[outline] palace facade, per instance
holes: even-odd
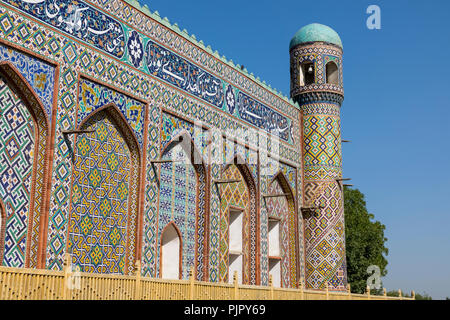
[[[239,283],[268,286],[270,274],[277,287],[346,290],[346,272],[340,122],[340,109],[343,99],[342,64],[342,43],[336,32],[324,25],[312,24],[299,29],[290,43],[291,97],[285,97],[242,67],[233,63],[165,18],[132,0],[0,0],[0,257],[2,266],[62,270],[66,253],[83,272],[133,275],[137,260],[141,263],[142,276],[173,279],[187,279],[192,268],[197,279],[212,282],[230,282],[237,270]]]

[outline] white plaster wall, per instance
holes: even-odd
[[[269,219],[268,227],[269,229],[268,235],[269,239],[269,256],[275,257],[279,257],[280,255],[280,221],[276,220]]]
[[[179,269],[180,271],[180,240],[177,232],[173,225],[169,225],[165,230],[162,238],[161,267],[161,277],[165,279],[180,279]]]
[[[276,287],[281,287],[281,260],[277,259],[269,259],[269,274],[272,275],[273,286]]]
[[[229,237],[229,249],[230,251],[242,253],[242,231],[243,215],[242,211],[240,211],[230,210],[230,214]]]
[[[230,254],[229,257],[229,283],[233,283],[233,276],[235,271],[237,271],[238,279],[238,283],[242,285],[242,270],[243,258],[242,254]]]
[[[329,83],[339,85],[339,72],[337,66],[334,62],[330,62],[326,65],[326,69],[327,83]]]

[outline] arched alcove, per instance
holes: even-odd
[[[169,223],[165,228],[162,233],[161,238],[160,261],[160,268],[161,278],[166,279],[180,279],[182,270],[182,264],[181,266],[182,258],[182,241],[179,229],[178,229],[174,223]]]
[[[339,85],[339,72],[338,67],[335,62],[331,61],[326,64],[326,83],[332,84]]]
[[[299,74],[300,78],[299,80],[300,84],[300,86],[305,86],[310,85],[315,83],[315,67],[314,62],[310,61],[304,61],[300,66]]]
[[[195,275],[198,280],[204,280],[206,276],[207,243],[206,224],[206,167],[203,161],[201,154],[194,143],[189,132],[183,130],[174,136],[161,152],[161,159],[167,162],[160,163],[159,180],[160,188],[159,197],[158,230],[159,236],[170,221],[174,221],[179,231],[182,247],[181,278],[187,279],[191,268],[195,269]]]
[[[268,191],[270,195],[281,195],[271,197],[266,199],[266,203],[269,217],[268,226],[268,238],[269,274],[273,274],[274,286],[293,288],[297,287],[298,273],[298,242],[297,237],[298,233],[296,207],[294,193],[288,181],[281,171],[274,176],[269,185]]]
[[[220,186],[221,202],[220,206],[221,210],[221,229],[219,275],[219,281],[224,282],[230,282],[233,276],[233,271],[242,270],[241,274],[238,274],[239,282],[246,284],[258,284],[259,280],[259,263],[257,260],[259,256],[259,219],[257,205],[256,185],[251,173],[250,169],[244,160],[238,154],[230,163],[226,164],[222,170],[222,179],[227,180],[240,180],[236,183],[227,183]],[[236,240],[230,238],[230,228],[234,229],[232,224],[242,213],[242,252],[237,252],[231,247]]]
[[[0,62],[0,150],[4,150],[1,155],[2,168],[0,174],[2,181],[0,185],[0,198],[3,202],[4,218],[2,222],[4,233],[2,248],[1,265],[13,267],[36,267],[38,258],[39,233],[45,188],[47,177],[46,163],[48,150],[48,119],[41,101],[29,84],[11,62]]]
[[[129,274],[134,266],[136,251],[128,248],[136,248],[136,239],[139,196],[139,184],[140,152],[137,140],[128,124],[118,109],[113,103],[95,111],[82,122],[79,129],[84,131],[77,136],[74,146],[74,157],[71,199],[71,212],[69,220],[68,241],[68,251],[72,256],[72,263],[79,266],[85,272],[116,274]]]

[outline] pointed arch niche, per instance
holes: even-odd
[[[137,140],[126,120],[115,104],[108,104],[93,112],[81,122],[79,129],[86,132],[77,135],[73,148],[74,158],[72,181],[71,204],[71,211],[69,222],[67,251],[72,255],[72,263],[79,266],[83,272],[114,274],[129,274],[136,257],[136,246],[140,177],[139,173],[141,154]]]
[[[160,168],[159,173],[160,190],[159,195],[158,232],[160,240],[163,231],[169,224],[174,223],[179,231],[181,247],[181,279],[188,279],[190,268],[194,268],[196,278],[203,281],[206,275],[207,242],[206,219],[206,189],[207,185],[206,168],[200,152],[196,147],[188,131],[184,130],[173,137],[161,152],[161,159],[172,161],[159,164]],[[165,277],[160,269],[160,277]],[[160,242],[160,249],[164,244]],[[162,261],[160,256],[160,267]]]
[[[268,225],[268,245],[269,267],[269,274],[272,274],[274,286],[288,288],[296,288],[298,275],[298,243],[297,238],[298,230],[297,226],[296,205],[293,191],[285,175],[280,170],[269,183],[268,193],[274,195],[285,195],[280,197],[274,197],[266,198],[266,204],[269,218]]]
[[[1,265],[12,267],[36,267],[38,258],[39,232],[46,191],[44,187],[47,183],[47,165],[49,130],[49,121],[42,102],[29,84],[12,64],[4,61],[0,63],[0,150],[5,150],[0,155],[2,164],[0,188],[0,200],[3,204],[2,213],[2,225],[3,231],[0,252]]]
[[[221,235],[220,240],[220,249],[219,282],[232,282],[234,271],[238,271],[238,282],[245,284],[257,284],[259,280],[259,265],[257,260],[259,256],[259,232],[259,217],[257,211],[257,204],[256,185],[248,166],[238,154],[231,162],[224,166],[222,173],[222,179],[227,180],[240,180],[240,182],[234,183],[228,183],[219,185],[221,200],[220,209],[221,213],[220,230]],[[241,234],[236,232],[236,226],[241,227]],[[240,246],[240,251],[236,249]]]
[[[326,64],[326,83],[335,84],[335,85],[339,85],[339,70],[337,64],[333,61],[331,61]]]
[[[182,248],[183,246],[182,241],[182,237],[180,231],[174,223],[169,223],[164,229],[161,236],[160,259],[160,268],[161,278],[168,279],[180,279],[182,274]]]

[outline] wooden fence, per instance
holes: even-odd
[[[270,286],[261,286],[239,285],[237,281],[237,274],[234,275],[233,284],[202,282],[194,280],[192,273],[189,280],[168,280],[140,277],[140,264],[138,262],[135,276],[112,275],[83,273],[73,269],[68,262],[63,271],[56,271],[31,269],[0,267],[0,300],[415,300],[414,291],[411,298],[403,297],[399,289],[399,297],[388,297],[385,290],[384,296],[375,296],[370,294],[370,290],[365,294],[353,294],[348,290],[344,292],[322,291],[295,289],[275,288],[270,280]]]

